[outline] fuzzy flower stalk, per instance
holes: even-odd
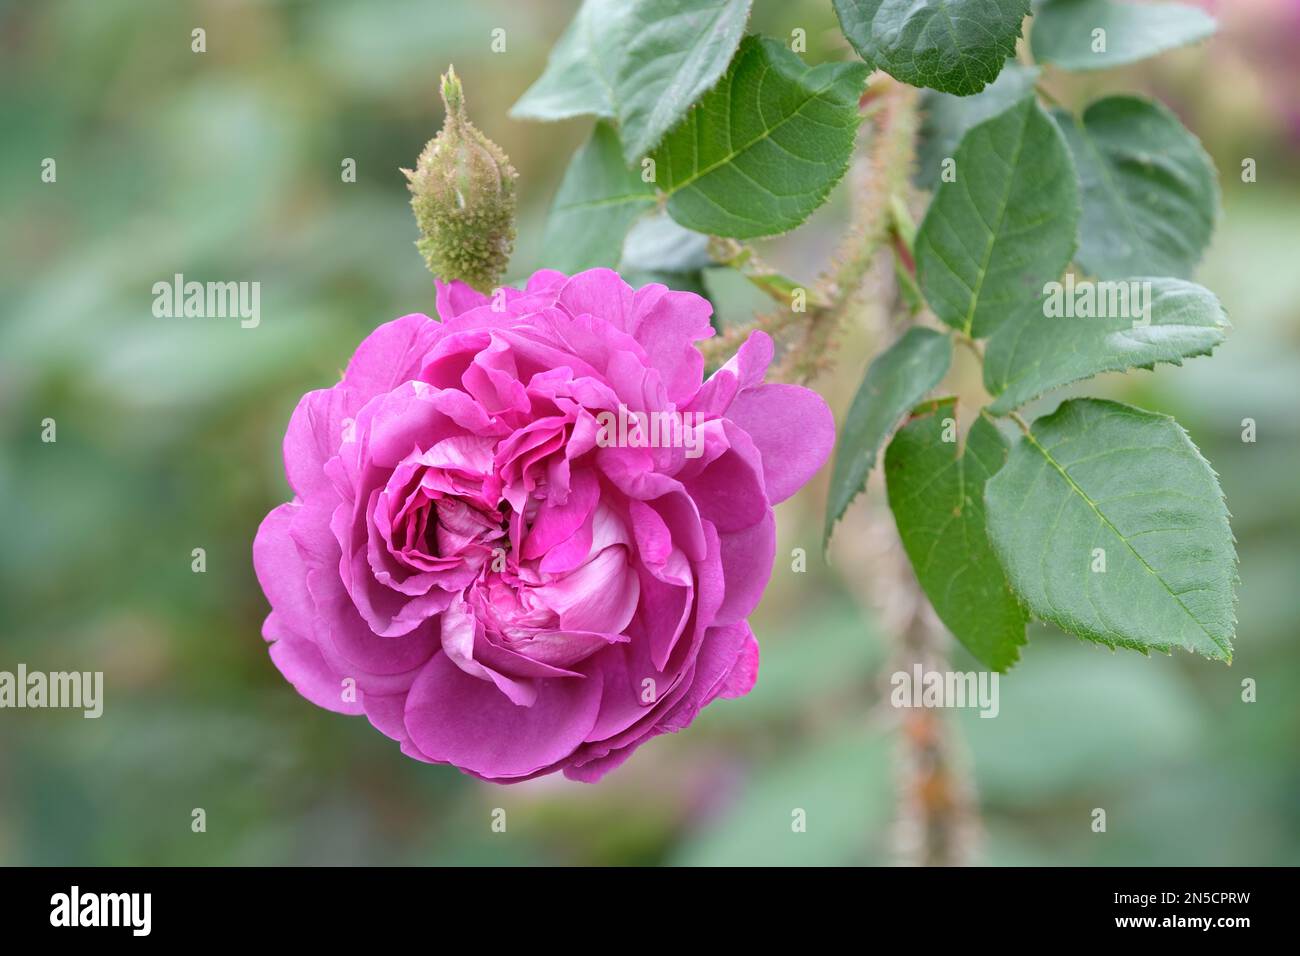
[[[503,150],[479,131],[467,117],[463,87],[452,66],[441,80],[441,94],[445,109],[444,126],[419,155],[415,171],[404,170],[412,196],[411,204],[422,235],[416,244],[434,277],[445,282],[460,281],[485,294],[498,286],[505,272],[515,241],[516,173]]]

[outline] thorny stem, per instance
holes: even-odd
[[[896,709],[890,702],[891,675],[900,671],[911,675],[917,663],[931,672],[950,667],[946,657],[947,638],[918,585],[900,543],[892,518],[880,507],[854,509],[843,521],[848,525],[836,539],[837,567],[871,569],[870,586],[864,590],[856,580],[852,591],[876,621],[880,631],[893,636],[893,646],[880,681],[881,699],[874,709],[897,735],[893,759],[896,813],[891,842],[896,861],[906,865],[962,865],[969,862],[980,837],[978,806],[965,748],[942,711],[925,708]]]
[[[902,710],[901,739],[895,758],[899,785],[895,848],[902,863],[920,866],[953,866],[968,863],[980,828],[973,783],[958,750],[960,744],[942,711],[919,707]],[[917,662],[928,671],[945,671],[951,666],[945,653],[946,635],[935,620],[924,597],[916,589],[916,611],[899,636],[896,669],[910,672]]]
[[[907,208],[918,121],[916,91],[900,83],[874,83],[862,101],[868,115],[866,141],[860,145],[851,175],[851,220],[835,265],[822,284],[824,303],[814,306],[811,295],[806,317],[787,310],[759,317],[755,324],[787,347],[778,374],[787,380],[807,381],[829,365],[835,339],[844,321],[865,311],[864,285],[877,252],[890,246],[900,295],[892,310],[907,322],[913,320],[923,303],[909,300],[906,285],[915,281],[912,249],[915,227]],[[969,768],[959,755],[960,742],[940,712],[923,708],[901,710],[900,739],[896,763],[898,807],[894,842],[902,862],[917,865],[958,865],[968,862],[979,830],[978,808]],[[862,509],[867,532],[862,538],[841,529],[848,549],[870,547],[864,539],[880,541],[875,559],[835,562],[842,569],[874,568],[868,600],[880,610],[882,630],[895,635],[892,670],[910,671],[916,662],[934,671],[947,669],[946,637],[904,556],[891,519],[875,500],[870,509]],[[711,364],[730,354],[751,329],[741,328],[716,337]],[[977,344],[965,335],[965,344],[979,355]],[[860,583],[854,580],[854,593],[861,593]]]

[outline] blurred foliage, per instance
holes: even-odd
[[[362,721],[325,713],[299,698],[272,667],[259,634],[266,606],[251,572],[249,546],[263,513],[287,496],[277,447],[300,392],[331,382],[359,339],[381,321],[434,307],[401,174],[439,125],[435,79],[451,60],[465,81],[472,116],[521,170],[520,239],[513,274],[546,264],[540,239],[545,211],[585,122],[541,126],[508,120],[506,109],[538,73],[574,5],[567,2],[352,0],[52,0],[0,3],[0,619],[0,668],[105,670],[106,712],[97,722],[66,711],[0,711],[0,862],[49,864],[465,863],[888,863],[893,806],[892,739],[878,721],[889,648],[855,602],[872,568],[825,564],[818,533],[826,476],[780,510],[780,555],[806,548],[807,574],[782,557],[754,625],[763,645],[763,675],[750,698],[716,703],[685,734],[657,740],[595,788],[553,778],[501,789],[407,759]],[[1216,358],[1105,381],[1106,393],[1178,415],[1221,474],[1239,539],[1242,578],[1238,653],[1231,669],[1191,658],[1113,654],[1045,630],[1033,631],[1023,662],[1004,679],[998,719],[963,713],[952,721],[974,770],[986,828],[978,859],[993,863],[1298,863],[1300,854],[1300,651],[1296,630],[1300,558],[1300,417],[1300,271],[1295,268],[1300,201],[1300,119],[1294,100],[1300,5],[1288,0],[1218,5],[1225,28],[1210,44],[1115,74],[1049,84],[1075,103],[1112,87],[1151,91],[1172,105],[1207,144],[1224,177],[1224,219],[1198,279],[1221,295],[1236,328]],[[150,287],[180,271],[188,278],[262,282],[261,326],[242,330],[235,319],[155,319]],[[754,26],[780,38],[805,28],[812,60],[846,55],[829,2],[758,2]],[[844,216],[840,198],[794,235],[763,244],[764,255],[789,274],[812,277],[825,261]],[[741,321],[757,304],[739,276],[709,272],[705,285],[724,321]],[[840,412],[866,361],[848,341],[839,373],[823,386]],[[1109,833],[1090,832],[1091,807],[1107,808]],[[1244,156],[1258,160],[1258,183],[1239,182]],[[207,53],[190,52],[190,29],[207,29]],[[1242,678],[1258,681],[1258,703],[1240,702]],[[490,53],[490,31],[507,29],[507,53]],[[40,182],[43,158],[57,159],[57,184]],[[207,573],[191,573],[192,548],[207,549]],[[1258,422],[1258,443],[1239,440],[1244,417]],[[791,833],[792,809],[807,811],[808,833]],[[39,441],[44,418],[57,420],[57,443]],[[206,809],[207,833],[190,832],[194,807]],[[340,181],[343,158],[357,160],[357,182]],[[507,810],[507,833],[489,829],[495,807]]]

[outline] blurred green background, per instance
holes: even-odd
[[[849,863],[893,861],[897,741],[879,718],[891,646],[856,600],[874,571],[840,547],[825,564],[818,539],[826,473],[780,510],[780,555],[807,549],[807,574],[780,556],[769,592],[752,622],[763,646],[762,676],[750,698],[715,703],[686,733],[653,741],[597,787],[554,778],[503,789],[409,760],[361,719],[331,715],[302,700],[272,667],[259,632],[267,607],[250,569],[250,540],[264,512],[287,496],[278,445],[298,395],[333,381],[357,342],[378,323],[434,307],[401,175],[440,123],[435,77],[452,61],[465,81],[472,115],[520,169],[522,206],[514,275],[546,263],[539,241],[546,208],[587,120],[546,126],[511,121],[505,111],[536,76],[575,4],[558,0],[208,0],[54,0],[0,4],[0,670],[104,670],[107,702],[99,721],[68,711],[0,711],[0,862],[9,864],[514,863]],[[1109,89],[1145,89],[1169,103],[1204,141],[1222,174],[1224,217],[1198,279],[1221,295],[1236,329],[1215,358],[1102,381],[1102,392],[1177,415],[1221,474],[1239,543],[1241,579],[1237,656],[1231,668],[1193,658],[1114,653],[1036,629],[1024,660],[1002,683],[999,719],[953,718],[959,756],[972,770],[980,809],[976,862],[1052,864],[1283,864],[1300,862],[1300,453],[1300,55],[1300,0],[1234,0],[1216,5],[1223,29],[1210,43],[1117,73],[1047,83],[1073,105]],[[261,281],[261,327],[244,331],[235,319],[157,319],[150,286],[179,272],[198,280]],[[754,27],[780,37],[805,28],[811,60],[843,56],[829,2],[757,0]],[[808,226],[764,250],[786,272],[811,279],[825,260],[843,218],[844,190]],[[846,345],[836,375],[819,383],[841,415],[868,357]],[[734,322],[756,304],[742,283],[722,273],[708,278],[720,314]],[[1108,833],[1091,832],[1091,808],[1107,808]],[[207,53],[190,52],[192,28],[207,30]],[[791,809],[807,810],[807,833],[791,833]],[[1257,160],[1258,182],[1241,182],[1242,158]],[[1258,702],[1240,701],[1244,677],[1258,681]],[[190,571],[194,547],[207,549],[207,573]],[[1258,442],[1241,442],[1241,419],[1257,421]],[[57,420],[57,443],[40,441],[42,419]],[[493,28],[506,29],[507,52],[490,52]],[[191,833],[191,810],[206,810],[207,832]],[[356,159],[357,182],[342,183],[339,164]],[[40,180],[45,157],[57,160],[57,183]],[[496,807],[507,810],[507,833],[489,828]]]

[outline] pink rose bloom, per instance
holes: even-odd
[[[497,782],[515,782],[562,769],[572,779],[594,782],[653,736],[683,729],[708,702],[747,693],[757,677],[758,647],[746,621],[770,577],[776,546],[772,505],[796,492],[824,463],[834,442],[834,421],[820,396],[802,387],[761,382],[773,354],[770,338],[756,331],[724,367],[702,382],[703,358],[694,343],[712,334],[708,301],[655,284],[633,290],[614,272],[601,269],[572,276],[541,270],[521,290],[505,289],[496,304],[460,283],[438,286],[440,322],[416,313],[380,327],[359,346],[339,384],[304,395],[290,421],[284,443],[285,468],[295,497],[266,516],[252,545],[256,573],[272,607],[263,629],[275,665],[304,697],[329,711],[364,715],[408,755]],[[607,427],[614,416],[663,425],[657,442],[643,431]]]

